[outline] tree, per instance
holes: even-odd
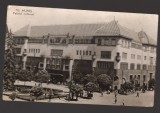
[[[16,79],[23,81],[31,81],[33,77],[33,72],[30,70],[25,70],[19,69],[17,73],[16,74]]]
[[[30,92],[31,95],[36,97],[36,101],[38,98],[38,97],[44,94],[43,88],[39,87],[41,86],[35,86],[37,87],[32,87],[31,91]]]
[[[71,96],[72,101],[75,95],[76,96],[76,100],[78,100],[78,96],[81,92],[82,90],[83,92],[83,87],[77,84],[70,83],[69,87]]]
[[[46,70],[39,70],[35,75],[33,78],[34,81],[42,83],[46,83],[50,80],[50,76]]]
[[[150,79],[148,82],[148,88],[154,88],[155,84],[155,79]]]
[[[83,80],[83,74],[81,73],[75,72],[77,73],[73,73],[73,79],[75,83],[77,83],[81,84]]]
[[[109,89],[109,87],[112,83],[112,81],[111,77],[105,74],[102,74],[97,77],[97,81],[99,85],[99,86],[101,89],[102,90],[106,90],[108,87]]]
[[[91,93],[95,91],[97,91],[97,85],[96,84],[92,82],[89,82],[85,85],[84,90],[88,92],[86,93]]]
[[[83,84],[85,85],[90,82],[95,83],[97,82],[97,80],[96,76],[95,76],[91,74],[88,74],[84,76],[83,79]]]
[[[14,89],[15,76],[16,68],[16,64],[15,57],[14,48],[15,44],[13,38],[12,33],[8,31],[8,30],[7,28],[6,35],[6,45],[4,59],[5,57],[4,70],[4,86],[8,89]]]
[[[133,90],[134,86],[131,82],[125,82],[125,83],[121,85],[121,88],[125,91],[127,92],[129,90]]]

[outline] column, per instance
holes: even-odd
[[[43,68],[44,71],[46,68],[46,62],[47,58],[45,57],[44,56]]]
[[[27,48],[28,44],[28,39],[25,39],[23,52],[22,51],[23,59],[23,69],[26,69],[26,65],[27,57],[27,50],[28,46]]]
[[[69,81],[72,80],[73,76],[72,78],[72,68],[73,70],[74,59],[72,59],[71,61],[70,59],[69,70]]]
[[[24,56],[23,59],[23,68],[25,71],[26,67],[27,56]]]

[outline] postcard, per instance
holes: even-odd
[[[123,12],[95,11],[87,10],[35,7],[10,5],[9,4],[7,12],[6,34],[5,41],[5,60],[4,69],[3,92],[3,101],[29,101],[36,102],[57,103],[102,105],[125,106],[154,107],[155,78],[156,74],[157,39],[158,25],[158,15],[154,14],[127,13]]]

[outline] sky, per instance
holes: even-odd
[[[12,30],[12,32],[14,32],[23,27],[29,24],[29,25],[33,26],[34,25],[38,26],[45,25],[50,25],[69,24],[88,23],[107,23],[113,20],[117,20],[119,24],[135,31],[138,32],[142,30],[146,32],[152,38],[157,41],[158,23],[158,15],[154,14],[149,14],[133,13],[115,12],[101,11],[81,10],[53,8],[32,7],[19,6],[15,6],[11,5],[13,6],[8,6],[7,17],[7,22],[8,28]]]

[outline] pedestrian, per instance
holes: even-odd
[[[117,94],[115,92],[115,98],[117,98]]]
[[[59,94],[58,97],[60,99],[61,99]]]
[[[115,98],[117,98],[117,90],[115,90]]]
[[[122,105],[125,106],[125,102],[123,98],[122,103]]]
[[[49,102],[51,102],[52,96],[52,89],[51,89],[48,96],[49,96]]]
[[[136,97],[139,97],[139,92],[137,90],[137,94]]]
[[[115,105],[117,102],[117,96],[115,99]]]
[[[103,97],[103,91],[101,91],[101,97]]]

